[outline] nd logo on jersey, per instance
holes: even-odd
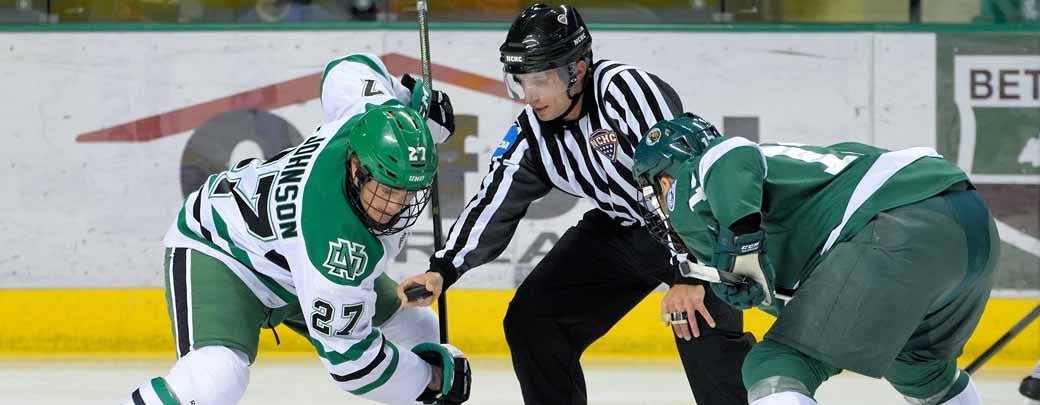
[[[353,281],[358,278],[363,276],[367,267],[368,256],[365,250],[365,245],[338,238],[336,242],[330,241],[328,255],[324,263],[324,267],[327,268],[330,275]]]

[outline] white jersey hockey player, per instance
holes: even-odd
[[[133,391],[127,404],[234,404],[241,398],[248,383],[249,365],[255,360],[260,329],[282,324],[308,338],[334,380],[344,391],[383,403],[461,403],[468,399],[470,382],[469,362],[456,348],[431,342],[437,336],[436,319],[428,312],[400,310],[393,284],[383,273],[401,247],[403,231],[414,223],[426,205],[437,162],[435,143],[427,122],[411,107],[413,99],[430,102],[419,108],[430,112],[430,122],[445,138],[454,129],[450,102],[443,93],[422,94],[421,86],[406,77],[403,85],[390,77],[381,61],[369,55],[353,54],[330,62],[322,79],[322,101],[326,122],[305,141],[266,160],[246,159],[227,171],[211,175],[199,189],[188,196],[166,238],[166,294],[178,358],[168,375],[151,379]]]

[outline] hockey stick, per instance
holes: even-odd
[[[685,262],[680,265],[680,272],[685,277],[694,278],[712,283],[721,283],[736,286],[749,285],[754,282],[746,276],[736,274],[726,271],[720,271],[715,268],[692,262]],[[785,301],[790,301],[793,297],[795,290],[783,288],[774,288],[774,296],[779,299]]]
[[[713,283],[725,283],[733,285],[747,284],[751,282],[745,277],[728,272],[720,271],[714,268],[691,262],[685,262],[680,268],[683,276],[690,277]]]
[[[975,360],[965,368],[965,372],[972,375],[976,371],[1020,333],[1033,321],[1040,315],[1040,303],[1034,309],[1018,322],[991,346],[987,349]]]
[[[417,0],[416,4],[419,24],[420,44],[420,53],[423,81],[423,85],[425,89],[425,94],[433,95],[431,66],[429,50],[428,17],[428,5],[426,0]],[[443,249],[442,234],[442,228],[439,199],[439,176],[435,175],[432,183],[431,210],[433,221],[434,252]],[[448,343],[447,324],[447,312],[446,291],[442,291],[438,301],[438,307],[440,338],[441,343]]]

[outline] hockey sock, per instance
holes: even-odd
[[[814,399],[798,392],[779,392],[756,400],[750,403],[750,405],[816,405],[817,403]]]
[[[939,402],[939,404],[948,405],[981,405],[982,401],[979,394],[967,373],[959,372],[957,380],[946,395],[947,399]]]
[[[153,379],[135,390],[126,404],[137,405],[170,405],[198,403],[203,404],[236,404],[243,395],[249,379],[249,364],[247,356],[242,352],[221,346],[208,346],[191,351],[176,362],[166,377]]]
[[[124,405],[138,405],[151,404],[172,405],[181,404],[176,396],[170,391],[169,387],[164,378],[157,377],[144,384],[139,387],[132,393],[129,401],[124,403]]]

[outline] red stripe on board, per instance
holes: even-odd
[[[209,119],[221,113],[234,110],[253,109],[268,110],[306,101],[317,98],[321,74],[313,74],[280,83],[239,93],[222,98],[159,114],[101,130],[82,134],[76,137],[76,142],[144,142],[187,131],[196,128]]]
[[[505,86],[500,79],[495,79],[437,64],[431,64],[431,73],[434,78],[434,84],[444,82],[496,97],[512,100],[506,92]],[[396,53],[382,55],[382,59],[391,71],[401,71],[411,73],[417,73],[421,72],[420,60]]]
[[[243,92],[107,128],[78,135],[75,142],[145,142],[195,129],[210,118],[227,111],[251,109],[268,110],[308,101],[319,97],[321,73],[316,73],[287,81]],[[496,97],[510,99],[501,81],[441,65],[435,64],[430,67],[437,82],[444,82]],[[420,60],[396,53],[390,53],[381,57],[391,72],[400,72],[416,73],[421,72]]]

